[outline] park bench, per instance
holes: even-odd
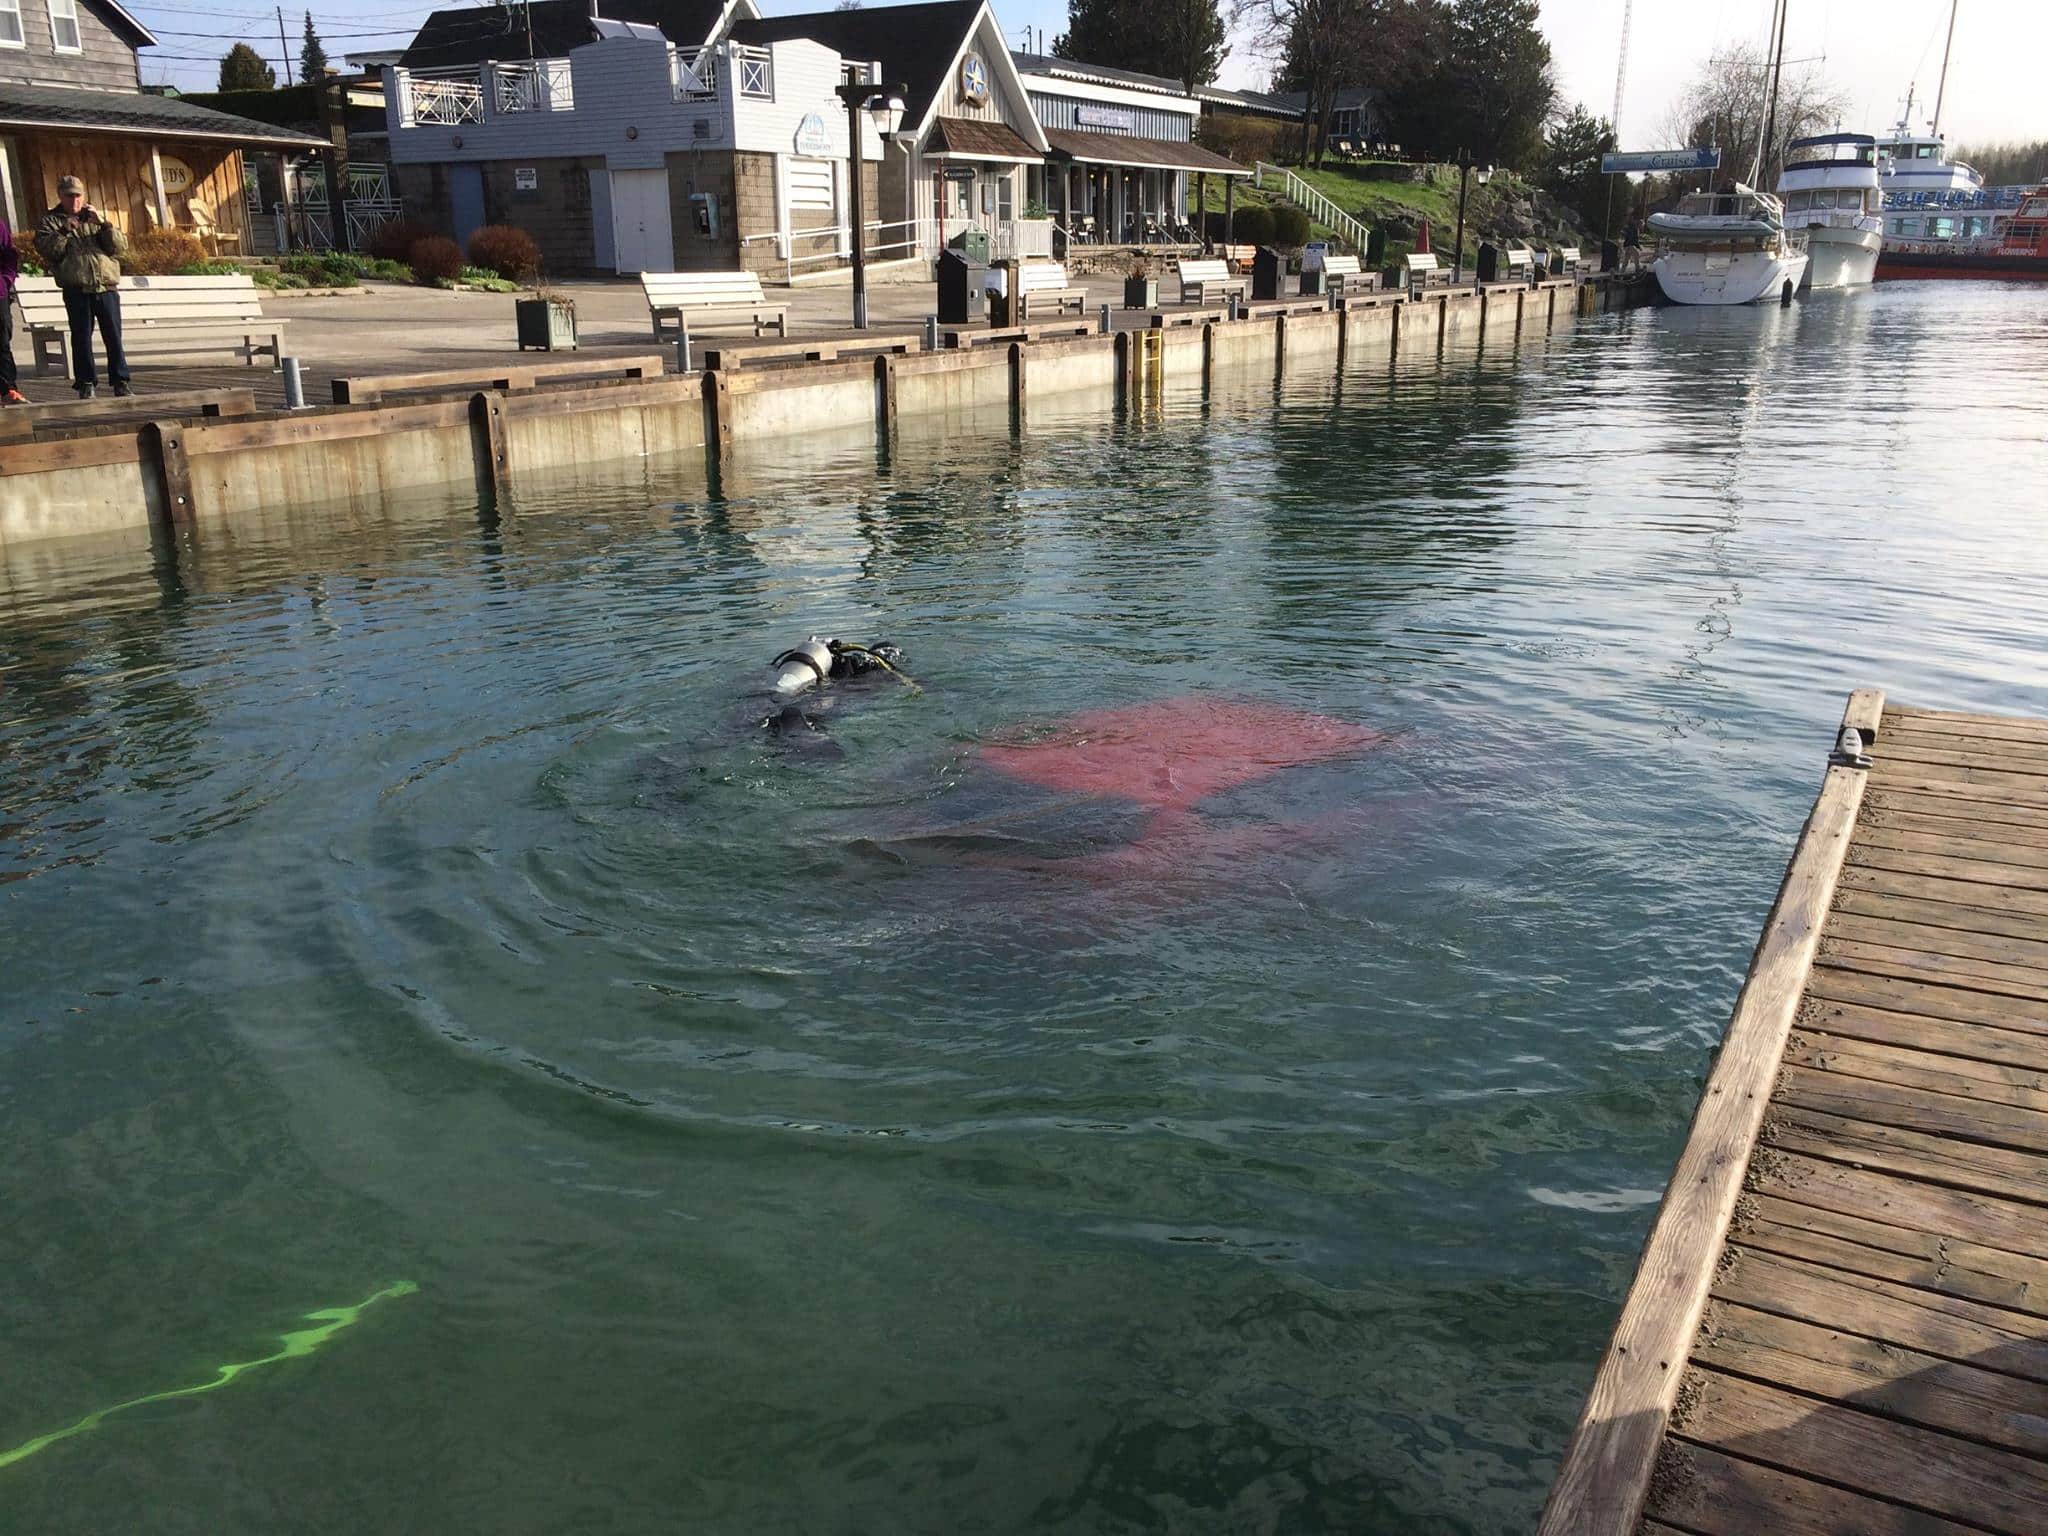
[[[256,285],[246,273],[220,276],[123,276],[119,282],[124,350],[129,357],[180,356],[223,351],[240,354],[251,367],[260,354],[278,360],[285,321],[264,318]],[[16,292],[33,345],[36,371],[41,374],[68,368],[69,323],[62,293],[52,277],[23,277]]]
[[[1175,265],[1180,285],[1179,302],[1183,304],[1212,301],[1215,295],[1227,295],[1234,292],[1242,296],[1248,291],[1248,280],[1230,276],[1225,259],[1219,258],[1182,260]]]
[[[787,338],[787,304],[766,300],[758,275],[746,271],[642,272],[641,281],[656,341],[664,340],[664,324],[693,331],[702,325],[738,323],[747,324],[758,339],[768,328]]]
[[[1013,321],[1019,325],[1029,325],[1033,310],[1049,307],[1055,315],[1065,313],[1070,307],[1076,315],[1084,311],[1088,297],[1085,289],[1070,286],[1068,275],[1063,264],[1045,261],[1023,261],[1015,267],[1017,289],[1012,307]]]
[[[1501,269],[1506,281],[1527,284],[1533,282],[1535,275],[1535,254],[1529,247],[1508,246],[1503,249],[1501,255]]]
[[[1255,262],[1257,248],[1254,244],[1228,244],[1217,247],[1217,254],[1228,264],[1231,271],[1235,273],[1248,273]]]
[[[1428,288],[1450,286],[1451,272],[1441,265],[1433,253],[1410,253],[1403,258],[1407,289],[1413,297]]]
[[[606,358],[585,358],[567,362],[426,371],[401,374],[337,377],[330,384],[332,399],[335,404],[372,404],[396,394],[428,392],[473,392],[485,390],[528,390],[545,383],[602,380],[616,376],[630,381],[662,375],[666,359],[660,354]]]
[[[1582,262],[1580,247],[1575,246],[1558,247],[1554,252],[1551,271],[1553,276],[1576,277]]]
[[[1325,257],[1323,268],[1327,293],[1333,297],[1342,295],[1351,290],[1369,291],[1378,287],[1378,274],[1365,272],[1357,255],[1332,254]]]

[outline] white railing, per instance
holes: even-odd
[[[391,198],[359,200],[352,198],[345,208],[345,228],[348,248],[353,251],[366,251],[375,232],[385,224],[403,216],[402,200]]]
[[[800,273],[851,266],[847,248],[849,226],[839,225],[779,232],[769,232],[743,237],[740,243],[745,246],[774,242],[776,255],[785,267],[784,282],[793,282]],[[919,221],[870,221],[864,223],[863,255],[867,262],[883,262],[909,258],[917,253],[912,240]],[[799,253],[793,252],[792,245],[829,240],[830,248]]]
[[[671,77],[673,100],[680,101],[715,99],[717,95],[717,54],[712,48],[675,49],[671,56]]]
[[[475,70],[440,73],[413,72],[407,83],[411,122],[453,126],[484,122],[483,89]]]
[[[917,248],[925,253],[934,254],[947,247],[963,233],[978,230],[988,234],[990,260],[1031,257],[1051,257],[1054,253],[1053,234],[1055,222],[1051,219],[984,220],[966,216],[923,217],[917,220]]]
[[[566,111],[574,108],[571,66],[568,58],[550,58],[496,65],[494,70],[496,85],[494,111],[501,114],[541,111]]]
[[[360,165],[350,162],[345,171],[348,187],[348,198],[353,201],[375,202],[395,198],[389,187],[389,169],[383,165]]]
[[[772,100],[774,96],[771,55],[766,48],[735,46],[732,51],[739,96]]]
[[[1268,177],[1274,178],[1282,195],[1299,206],[1314,219],[1353,245],[1355,251],[1362,254],[1366,249],[1369,230],[1364,224],[1341,208],[1291,170],[1262,161],[1256,161],[1254,183],[1261,189],[1265,188]]]

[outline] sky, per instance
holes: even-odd
[[[1909,82],[1918,84],[1914,127],[1924,129],[1940,67],[1949,7],[1945,0],[1791,0],[1787,60],[1814,60],[1853,103],[1843,129],[1882,132],[1897,121]],[[1951,144],[2048,139],[2048,113],[2031,78],[2048,54],[2048,0],[1960,0],[1942,127]],[[1630,51],[1620,124],[1624,148],[1663,148],[1659,132],[1677,95],[1710,52],[1744,40],[1763,46],[1772,0],[1633,0]],[[129,0],[131,7],[161,38],[161,47],[143,52],[145,81],[169,79],[188,89],[212,88],[217,57],[236,40],[248,40],[275,66],[280,55],[276,13],[254,0]],[[1563,96],[1604,116],[1612,110],[1623,0],[1541,0],[1542,26],[1551,43]],[[314,0],[313,15],[332,61],[359,50],[402,46],[433,3],[402,6],[395,0]],[[1065,0],[996,0],[996,12],[1014,47],[1051,42],[1065,26]],[[1268,67],[1243,38],[1235,38],[1221,78],[1227,85],[1260,86]],[[306,0],[285,8],[285,26],[294,72]],[[760,0],[770,15],[820,8],[829,0]]]

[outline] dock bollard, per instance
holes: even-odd
[[[926,351],[933,352],[939,350],[939,317],[935,314],[929,314],[925,317],[924,332],[924,347]]]
[[[677,317],[678,331],[676,346],[679,373],[687,374],[690,370],[690,342],[687,319],[680,312]]]
[[[306,405],[299,360],[294,356],[287,356],[280,360],[284,378],[286,405],[287,410],[303,410]]]
[[[1112,329],[1111,307],[1109,303],[1105,302],[1099,306],[1098,321],[1098,334],[1109,334]]]

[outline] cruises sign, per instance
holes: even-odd
[[[1662,171],[1710,170],[1719,168],[1721,156],[1719,148],[1690,148],[1677,150],[1607,153],[1602,155],[1601,170],[1603,174]]]

